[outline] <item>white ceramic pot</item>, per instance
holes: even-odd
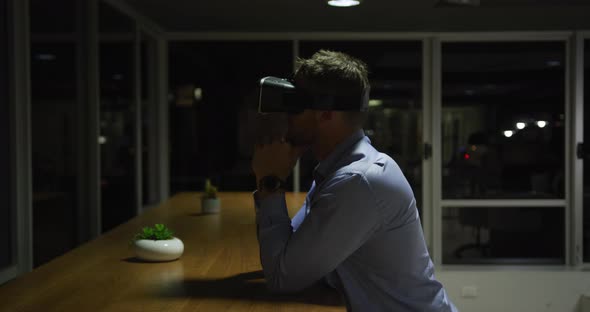
[[[202,198],[201,212],[206,214],[210,214],[217,213],[220,211],[220,203],[221,203],[219,198]]]
[[[170,261],[178,259],[183,254],[184,248],[184,244],[180,239],[173,237],[172,239],[166,240],[149,240],[143,239],[135,241],[134,246],[134,250],[137,257],[143,260],[156,262],[159,261]]]

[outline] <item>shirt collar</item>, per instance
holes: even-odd
[[[322,183],[325,178],[334,170],[337,163],[342,157],[347,152],[362,139],[365,138],[365,134],[362,129],[355,132],[342,142],[329,154],[327,158],[320,162],[316,167],[313,175],[317,185],[318,184]]]

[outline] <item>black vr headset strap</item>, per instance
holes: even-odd
[[[360,99],[356,97],[348,95],[333,95],[311,94],[302,92],[298,92],[294,94],[286,95],[286,101],[289,107],[296,108],[297,106],[307,108],[305,109],[325,110],[348,111],[365,111],[368,109],[369,93],[368,87],[363,93]]]
[[[296,87],[291,80],[274,77],[264,77],[260,82],[259,113],[283,112],[293,114],[297,114],[302,112],[306,109],[346,111],[366,111],[368,108],[369,94],[369,87],[366,88],[360,98],[355,96],[345,95],[315,94]]]

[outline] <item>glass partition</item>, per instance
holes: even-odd
[[[140,39],[141,92],[142,132],[141,152],[142,160],[142,203],[144,206],[153,204],[158,200],[156,196],[157,192],[157,176],[154,174],[158,171],[158,167],[156,155],[160,152],[157,148],[157,138],[158,134],[156,113],[158,103],[156,90],[158,83],[158,78],[155,72],[156,53],[156,39],[148,34],[142,33]]]
[[[566,42],[452,42],[442,44],[442,163],[443,199],[465,199],[469,198],[486,199],[510,198],[515,199],[552,198],[564,198],[565,173],[565,72]]]
[[[443,207],[443,263],[448,264],[565,264],[565,250],[564,246],[565,234],[565,217],[563,207]]]
[[[136,143],[136,119],[135,84],[137,79],[135,69],[135,24],[133,20],[101,1],[99,7],[99,28],[100,118],[100,135],[101,181],[102,231],[105,232],[135,216],[137,207],[136,170],[136,158],[138,154]]]
[[[442,149],[442,200],[453,200],[452,204],[442,207],[442,261],[446,264],[476,264],[481,263],[510,264],[565,264],[565,206],[529,204],[521,207],[512,200],[534,200],[538,203],[565,198],[565,153],[566,41],[520,42],[442,42],[442,113],[441,117]],[[469,200],[476,200],[494,207],[473,207]],[[506,205],[496,208],[498,199],[506,200]]]
[[[77,241],[77,215],[78,183],[77,160],[81,156],[78,152],[76,135],[77,130],[77,111],[81,104],[78,92],[79,80],[77,61],[79,51],[76,39],[76,2],[71,0],[44,1],[40,0],[31,0],[30,5],[31,21],[31,53],[30,57],[31,75],[31,118],[33,194],[33,262],[36,267],[66,252],[75,246]]]

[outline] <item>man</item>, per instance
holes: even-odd
[[[322,279],[343,293],[349,311],[456,311],[442,285],[434,278],[433,265],[426,247],[413,193],[399,167],[391,158],[372,147],[362,128],[366,113],[357,107],[356,111],[306,109],[301,113],[289,115],[288,130],[285,140],[256,146],[252,166],[260,187],[254,194],[261,262],[269,289],[276,292],[291,292],[300,290]],[[369,87],[366,64],[343,53],[322,50],[305,60],[301,60],[294,76],[294,85],[307,93],[362,98]],[[320,162],[314,172],[314,182],[303,206],[292,220],[288,216],[283,189],[271,185],[268,181],[284,181],[289,175],[299,157],[309,148]]]

